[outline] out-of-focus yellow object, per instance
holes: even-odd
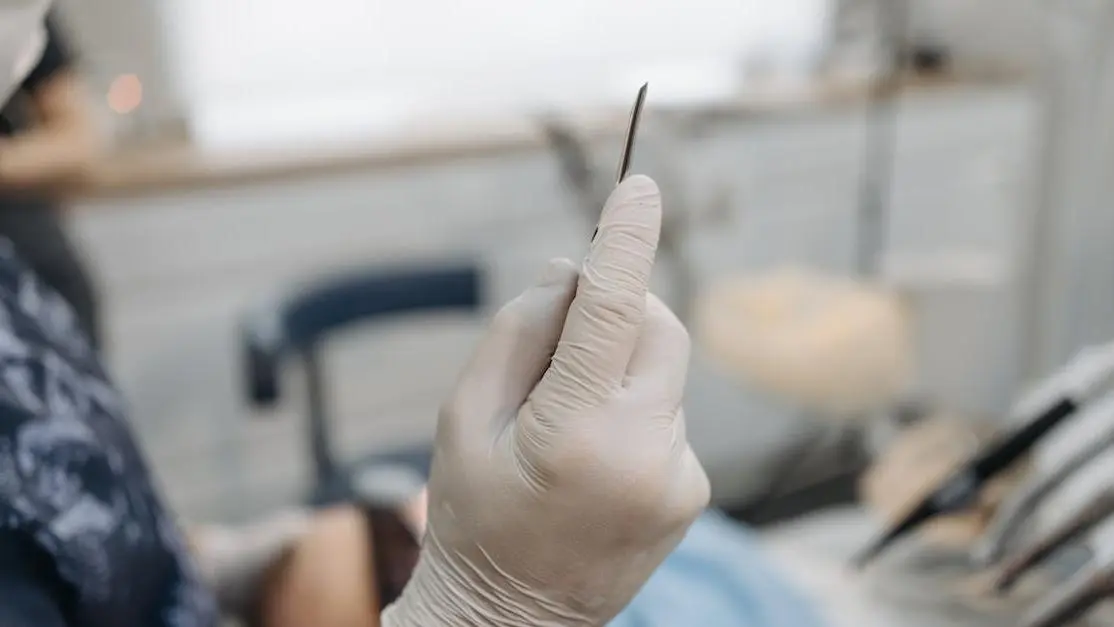
[[[695,314],[695,331],[698,340],[716,361],[754,387],[766,393],[776,395],[819,415],[842,419],[866,416],[897,399],[908,388],[912,375],[912,351],[908,315],[899,298],[887,290],[846,279],[816,275],[803,270],[791,269],[760,277],[727,279],[713,286],[698,301]]]

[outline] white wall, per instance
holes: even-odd
[[[632,0],[545,2],[514,2],[483,0],[462,4],[445,0],[416,0],[404,3],[357,0],[327,0],[310,5],[296,0],[177,0],[167,3],[172,44],[178,54],[191,96],[201,99],[230,96],[231,91],[281,90],[288,95],[303,91],[334,90],[354,82],[389,89],[457,81],[465,85],[479,77],[494,78],[495,85],[530,84],[540,79],[563,86],[579,72],[594,71],[600,62],[623,64],[676,56],[736,55],[761,46],[806,46],[821,37],[824,3],[818,0],[794,0],[772,3],[749,0],[657,0],[649,4]]]
[[[59,0],[84,52],[99,97],[117,73],[138,73],[145,83],[146,105],[128,118],[109,117],[114,125],[145,128],[189,116],[203,138],[213,142],[236,131],[257,140],[278,134],[327,133],[331,124],[362,130],[376,117],[383,123],[427,109],[561,107],[627,100],[632,82],[658,75],[659,64],[728,64],[734,72],[754,57],[790,69],[808,66],[826,40],[830,0],[656,0],[650,3],[627,0],[554,2],[487,0],[462,4],[439,0],[380,2],[365,0],[328,0],[311,4],[292,0],[107,0],[95,3]],[[1029,62],[1044,49],[1038,40],[1045,21],[1040,0],[1007,1],[913,0],[915,34],[951,46],[964,60]],[[831,0],[843,5],[875,5],[879,0]]]
[[[1114,155],[1110,124],[1105,123],[1114,100],[1114,74],[1111,70],[1114,52],[1109,35],[1114,19],[1114,5],[1100,0],[1078,0],[1059,4],[1060,12],[1048,23],[1053,54],[1046,61],[1042,78],[1042,112],[1038,142],[1040,152],[1036,160],[1026,223],[1026,276],[1028,280],[1023,307],[1029,312],[1026,322],[1031,342],[1025,359],[1033,376],[1046,372],[1088,344],[1108,341],[1114,331],[1114,250],[1109,244],[1114,234],[1114,214],[1109,210],[1112,194],[1110,168]]]
[[[691,62],[735,65],[749,51],[777,49],[799,57],[815,52],[823,36],[823,0],[795,0],[772,3],[755,0],[717,0],[636,2],[632,0],[537,2],[419,0],[405,3],[358,0],[329,0],[311,5],[291,0],[170,0],[165,4],[176,69],[189,103],[194,131],[204,145],[351,136],[424,113],[578,107],[629,99],[633,81],[652,77],[654,65]]]

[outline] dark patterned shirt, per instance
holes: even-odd
[[[10,242],[0,239],[0,624],[11,627],[215,627],[218,623],[216,606],[190,560],[180,530],[162,504],[145,461],[126,422],[123,402],[65,302],[42,283],[16,259]]]

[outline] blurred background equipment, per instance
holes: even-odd
[[[1044,600],[1030,611],[1023,622],[1021,627],[1056,627],[1073,624],[1093,613],[1096,607],[1109,600],[1114,593],[1114,567],[1104,555],[1097,564],[1084,569],[1073,577],[1050,598]],[[1105,533],[1109,537],[1109,528]]]
[[[1065,521],[1051,531],[1039,541],[1024,550],[1004,564],[995,583],[995,588],[1000,592],[1008,592],[1020,578],[1049,558],[1053,554],[1067,545],[1077,541],[1091,532],[1095,527],[1114,514],[1114,491],[1106,490],[1100,494],[1098,499],[1086,505],[1078,511],[1070,512]]]
[[[915,501],[918,495],[930,493],[993,437],[993,429],[984,421],[975,421],[969,416],[951,416],[938,413],[923,417],[918,423],[903,430],[877,459],[863,476],[861,486],[862,499],[890,525],[896,525],[908,512],[910,503]],[[1025,468],[1016,468],[981,486],[967,509],[940,515],[925,523],[920,539],[923,543],[949,550],[964,549],[984,530],[1005,495],[1009,494],[1024,474]]]
[[[892,543],[933,518],[969,507],[987,482],[1014,467],[1039,443],[1096,396],[1106,391],[1114,374],[1114,344],[1086,348],[1062,369],[1040,384],[1021,400],[1015,414],[1019,424],[964,462],[962,467],[939,485],[873,544],[867,547],[856,561],[862,567]]]
[[[1047,459],[1051,456],[1056,459],[1053,463],[1037,464],[1042,467],[1023,487],[1012,494],[997,514],[985,535],[972,551],[972,558],[976,564],[987,567],[997,564],[1024,536],[1036,519],[1040,508],[1060,489],[1083,469],[1114,447],[1114,429],[1110,425],[1114,395],[1108,393],[1102,400],[1096,402],[1079,417],[1070,433],[1056,439],[1061,440],[1075,439],[1070,444],[1054,441],[1045,446],[1038,457]],[[1098,433],[1088,427],[1098,422]]]
[[[858,420],[875,416],[898,402],[911,383],[912,370],[906,311],[889,293],[853,280],[818,276],[807,271],[788,269],[757,277],[743,277],[718,283],[701,299],[693,330],[710,355],[749,384],[789,400],[813,414],[836,420]]]

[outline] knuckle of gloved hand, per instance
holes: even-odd
[[[553,479],[555,485],[564,485],[593,492],[622,508],[649,515],[659,512],[669,497],[666,489],[673,482],[672,475],[675,466],[667,453],[654,451],[651,447],[629,445],[616,441],[617,434],[602,439],[597,431],[585,429],[570,429],[554,434],[538,465],[540,470]]]
[[[665,528],[674,529],[686,526],[699,515],[707,501],[701,503],[701,496],[698,485],[694,490],[683,493],[672,493],[667,487],[670,483],[669,478],[655,477],[654,481],[645,483],[644,489],[632,489],[627,491],[628,498],[641,517],[655,520]]]
[[[698,502],[696,498],[690,498],[683,501],[671,500],[663,500],[656,511],[656,518],[663,529],[672,530],[683,530],[690,526],[704,510],[707,504],[706,500],[699,508],[692,505]]]
[[[658,520],[664,525],[674,528],[688,526],[707,506],[711,497],[711,487],[706,473],[689,445],[683,441],[662,454],[662,459],[656,467],[660,472],[658,478],[658,499],[648,506],[656,508]]]
[[[666,495],[664,499],[668,505],[663,514],[667,523],[676,526],[685,526],[691,523],[709,504],[711,497],[711,486],[707,475],[690,448],[686,446],[681,458],[669,466],[671,470],[663,490]]]
[[[695,519],[711,502],[711,489],[710,480],[702,467],[697,465],[688,484],[688,488],[680,490],[682,501],[682,511],[687,512],[688,521]]]
[[[595,444],[578,437],[568,429],[548,429],[534,428],[529,430],[520,430],[522,443],[520,447],[526,454],[534,473],[540,477],[546,477],[546,486],[551,487],[578,483],[582,475],[586,473],[590,474],[593,468],[599,467]]]

